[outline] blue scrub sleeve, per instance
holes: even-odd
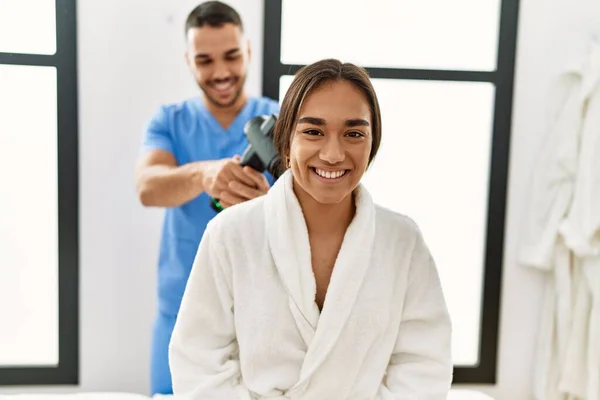
[[[173,142],[170,127],[169,114],[166,106],[161,106],[147,125],[142,145],[142,151],[145,152],[151,150],[162,150],[170,152],[174,154]]]

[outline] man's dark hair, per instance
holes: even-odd
[[[185,32],[186,36],[190,28],[199,28],[208,25],[212,27],[219,27],[227,23],[231,23],[238,26],[242,32],[243,30],[243,26],[241,18],[237,11],[229,5],[219,1],[207,1],[200,4],[191,11],[187,18],[185,26]]]

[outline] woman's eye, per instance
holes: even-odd
[[[363,133],[355,131],[351,132],[350,133],[349,131],[348,136],[356,138],[363,137],[364,135]]]
[[[311,135],[320,135],[320,132],[318,130],[310,129],[303,132],[306,134]]]

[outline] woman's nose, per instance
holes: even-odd
[[[335,164],[343,162],[345,158],[345,152],[342,145],[337,138],[329,138],[325,141],[320,153],[320,159],[330,164]]]

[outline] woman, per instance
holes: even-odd
[[[321,400],[356,399],[445,399],[452,381],[451,326],[436,267],[416,225],[409,218],[375,205],[366,189],[359,182],[377,152],[381,137],[381,117],[376,94],[364,69],[334,60],[324,60],[300,69],[285,96],[275,130],[275,144],[287,169],[266,195],[224,211],[210,223],[202,240],[189,279],[170,346],[170,363],[175,395],[186,394],[192,399],[296,399]],[[393,171],[386,178],[393,184]]]

